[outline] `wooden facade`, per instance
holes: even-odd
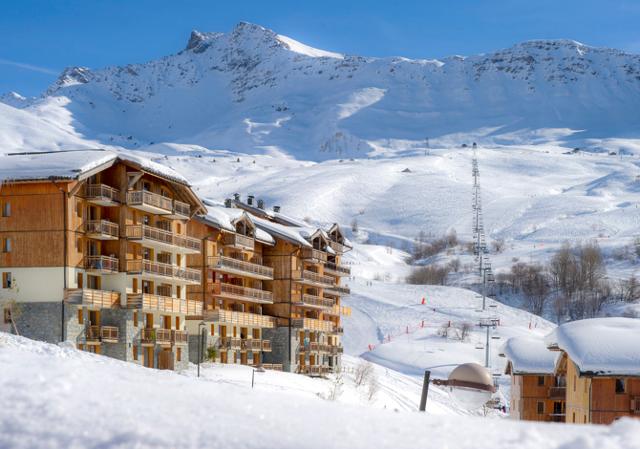
[[[565,398],[566,386],[564,377],[546,373],[513,373],[510,363],[508,361],[506,373],[511,375],[510,416],[514,419],[547,422],[565,422]]]
[[[154,343],[163,346],[143,360],[150,351],[143,351],[134,358],[148,366],[171,368],[177,351],[173,347],[185,342],[184,318],[187,312],[186,285],[200,282],[200,271],[187,269],[186,254],[200,252],[199,243],[186,239],[187,224],[193,214],[202,211],[204,207],[187,185],[159,174],[147,171],[138,162],[114,157],[114,159],[71,178],[60,178],[5,181],[0,187],[0,242],[6,242],[0,256],[0,271],[12,280],[12,285],[0,292],[3,296],[34,305],[61,302],[78,309],[77,319],[72,313],[76,326],[85,327],[82,337],[74,337],[79,348],[100,352],[101,344],[133,344],[134,348],[143,348],[139,335],[127,343],[112,326],[103,326],[101,309],[135,310],[140,316],[136,323],[153,330]],[[169,332],[169,355],[164,344],[162,329]],[[96,152],[97,158],[104,158],[104,152]]]
[[[580,424],[588,423],[599,424],[609,424],[622,417],[640,417],[640,376],[604,376],[581,373],[578,367],[564,351],[557,365],[557,373],[566,376],[567,391],[566,398],[566,422]]]
[[[273,293],[265,288],[265,281],[273,278],[273,269],[263,264],[263,249],[267,244],[256,239],[255,226],[246,214],[239,217],[234,223],[234,229],[224,229],[203,217],[196,218],[189,224],[189,234],[201,241],[203,252],[188,256],[188,263],[190,267],[199,269],[202,273],[202,281],[199,285],[188,287],[188,299],[202,303],[202,314],[188,317],[191,328],[197,332],[197,325],[201,322],[206,323],[207,348],[216,362],[262,365],[262,353],[271,351],[271,342],[263,337],[263,330],[274,326],[275,319],[264,314],[264,306],[273,302]]]

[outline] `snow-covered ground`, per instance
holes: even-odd
[[[251,369],[244,367],[203,367],[203,376],[198,380],[192,371],[183,374],[153,370],[79,351],[68,346],[55,346],[0,333],[0,389],[2,396],[0,411],[0,445],[3,449],[42,448],[189,448],[220,447],[247,448],[412,448],[424,446],[466,448],[550,448],[581,449],[586,447],[607,449],[640,447],[640,422],[624,419],[610,426],[545,425],[475,417],[441,415],[430,408],[425,415],[399,407],[383,410],[370,407],[356,399],[337,402],[326,400],[316,394],[325,389],[328,382],[284,373],[256,373],[255,387],[250,389]],[[412,388],[404,388],[404,394],[412,394]]]

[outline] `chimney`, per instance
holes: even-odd
[[[258,199],[257,206],[260,209],[264,209],[264,201],[262,199]]]
[[[254,196],[252,195],[248,195],[247,199],[247,203],[250,207],[251,206],[253,205]]]
[[[224,204],[226,208],[231,208],[232,200],[230,198],[226,198],[228,199],[225,199]]]
[[[279,213],[281,208],[282,207],[275,205],[277,206],[273,206],[273,210],[275,213]]]
[[[238,193],[234,193],[234,198],[236,201],[240,201],[240,194]]]

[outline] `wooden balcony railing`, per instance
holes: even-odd
[[[283,365],[281,364],[263,364],[259,366],[261,366],[266,370],[283,371]]]
[[[291,320],[291,322],[293,327],[324,332],[334,332],[336,328],[335,324],[330,321],[321,320],[309,318],[295,318]]]
[[[329,348],[329,352],[333,355],[341,354],[344,352],[344,348],[342,346],[338,346],[330,345]]]
[[[339,296],[343,296],[350,295],[350,288],[347,286],[335,285],[335,284],[328,287],[325,289],[326,293],[333,295]]]
[[[240,338],[230,337],[221,337],[220,340],[220,347],[224,349],[234,350],[243,348],[242,347],[242,341]]]
[[[156,342],[159,343],[164,343],[162,344],[171,343],[172,341],[172,331],[169,329],[156,329]]]
[[[233,324],[243,326],[265,328],[273,328],[275,325],[275,320],[273,317],[251,313],[244,312],[240,312],[217,309],[218,310],[205,311],[204,316],[205,320],[209,321]]]
[[[566,395],[566,387],[550,387],[548,393],[548,397],[551,399],[564,399]]]
[[[202,315],[202,303],[199,301],[182,299],[165,296],[141,293],[127,295],[127,308],[173,313],[196,315]]]
[[[87,342],[99,342],[100,340],[100,326],[96,325],[89,325],[85,327],[85,338]]]
[[[302,302],[305,306],[316,307],[326,309],[333,307],[335,303],[335,300],[327,298],[323,298],[315,295],[303,294],[301,298]]]
[[[208,266],[213,269],[221,271],[232,270],[235,272],[245,273],[249,276],[257,276],[264,279],[273,279],[273,268],[249,262],[242,261],[234,258],[223,256],[208,257]]]
[[[317,273],[307,270],[295,270],[293,273],[293,278],[299,282],[312,283],[310,284],[318,285],[325,288],[330,287],[334,284],[334,280],[329,276],[321,275]]]
[[[271,342],[270,340],[262,340],[261,345],[261,350],[264,352],[270,352],[272,351],[272,347]]]
[[[311,248],[303,248],[302,253],[302,257],[303,259],[312,261],[316,263],[327,263],[327,253],[323,251]]]
[[[261,340],[257,339],[249,339],[245,340],[242,340],[242,349],[244,350],[257,351],[261,351],[262,345],[262,344]]]
[[[156,329],[150,328],[145,328],[141,330],[140,335],[140,339],[143,345],[144,344],[155,344],[156,340]]]
[[[333,262],[325,262],[324,269],[325,273],[332,274],[338,276],[350,276],[351,272],[351,268],[339,265]]]
[[[97,271],[105,273],[117,273],[119,269],[119,259],[112,257],[99,255],[97,256],[89,256],[85,257],[84,262],[84,268],[87,270]]]
[[[214,296],[237,299],[260,303],[267,303],[269,304],[273,303],[272,293],[268,291],[246,287],[225,283],[215,284],[214,287],[220,286],[214,290]]]
[[[126,227],[126,237],[131,240],[149,240],[167,245],[190,250],[197,252],[201,252],[201,241],[195,238],[177,234],[163,229],[145,225],[130,225]]]
[[[171,340],[173,344],[187,344],[188,342],[188,334],[186,331],[178,330],[171,330]]]
[[[64,298],[66,302],[74,304],[79,304],[96,307],[105,308],[116,308],[120,306],[120,293],[112,291],[89,289],[66,289]]]
[[[253,237],[238,234],[224,233],[222,241],[224,246],[230,246],[236,248],[249,250],[253,250],[255,246],[255,241]]]
[[[173,212],[173,207],[172,200],[161,195],[143,190],[138,190],[136,191],[129,191],[126,196],[128,205],[135,206],[149,206],[166,211],[168,213]]]
[[[179,215],[185,217],[190,217],[190,205],[186,203],[177,200],[173,200],[173,208],[172,210],[174,215]]]
[[[187,268],[183,268],[175,265],[156,262],[144,259],[129,259],[127,262],[127,273],[139,273],[170,278],[182,281],[196,283],[200,283],[201,279],[201,271],[196,269]]]
[[[344,253],[350,249],[349,247],[345,245],[332,240],[329,242],[329,246],[336,252],[340,254]]]
[[[111,343],[117,343],[119,340],[119,328],[114,326],[102,326],[100,330],[101,340],[102,342]]]
[[[115,223],[111,222],[107,220],[92,220],[84,222],[84,229],[86,234],[93,235],[103,236],[108,238],[115,239],[119,238],[119,225]]]
[[[88,184],[85,188],[85,199],[92,200],[107,203],[116,203],[121,201],[121,196],[120,191],[114,188],[104,184]]]

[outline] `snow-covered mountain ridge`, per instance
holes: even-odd
[[[442,60],[413,60],[405,58],[376,58],[337,54],[315,49],[257,25],[240,23],[229,33],[192,32],[184,51],[150,62],[96,70],[80,67],[67,68],[40,99],[11,103],[46,118],[64,116],[81,136],[109,145],[139,148],[160,142],[172,142],[251,153],[277,150],[305,160],[320,160],[352,155],[395,153],[424,148],[426,136],[437,146],[454,146],[471,140],[486,144],[506,144],[556,141],[571,146],[597,146],[590,138],[636,137],[640,118],[636,111],[640,100],[640,56],[612,49],[594,48],[569,40],[528,41],[493,53],[468,57],[453,56]]]

